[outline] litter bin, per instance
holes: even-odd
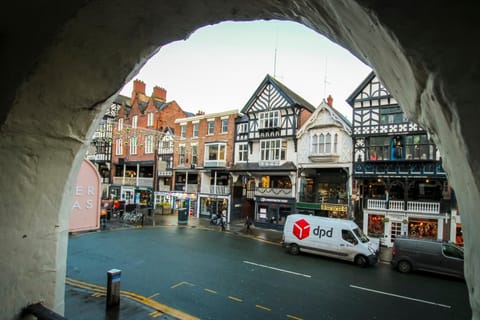
[[[186,225],[188,222],[188,213],[187,208],[179,208],[178,211],[178,224],[181,225]]]

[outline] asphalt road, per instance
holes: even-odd
[[[101,285],[106,284],[106,272],[113,268],[122,270],[121,288],[155,300],[203,319],[437,319],[469,319],[471,315],[465,281],[427,274],[404,274],[391,270],[389,265],[380,264],[371,268],[359,268],[350,263],[309,255],[291,256],[279,246],[223,232],[191,228],[161,227],[147,229],[134,229],[111,232],[87,234],[69,239],[67,267],[67,277],[78,280]]]

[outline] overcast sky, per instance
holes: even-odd
[[[167,101],[174,100],[186,111],[195,113],[200,110],[210,113],[236,109],[241,110],[267,74],[271,75],[316,107],[331,93],[334,100],[332,104],[350,120],[352,111],[345,100],[369,74],[371,68],[361,62],[346,50],[324,37],[302,25],[292,22],[270,21],[257,21],[255,22],[227,22],[202,28],[193,33],[187,40],[174,42],[161,48],[158,54],[151,58],[134,79],[139,79],[146,83],[146,94],[151,95],[153,86],[159,86],[167,89]],[[132,89],[131,81],[121,91],[122,95],[130,96]]]

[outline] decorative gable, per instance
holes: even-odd
[[[254,93],[253,97],[245,107],[243,112],[246,113],[259,112],[284,108],[288,107],[293,105],[293,101],[270,82],[266,82]]]

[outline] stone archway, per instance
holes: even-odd
[[[443,156],[444,166],[457,193],[465,229],[466,273],[474,319],[480,317],[480,294],[475,290],[480,278],[480,252],[474,248],[480,243],[480,234],[474,230],[480,223],[480,215],[475,214],[476,203],[480,197],[480,149],[476,147],[476,120],[480,112],[476,105],[479,66],[478,59],[470,44],[479,32],[473,4],[431,1],[391,3],[368,1],[307,0],[283,2],[267,0],[244,1],[228,0],[195,1],[126,1],[106,2],[78,0],[69,2],[44,1],[40,3],[10,2],[2,7],[2,29],[1,33],[3,71],[0,119],[2,125],[0,138],[2,178],[0,183],[2,210],[1,220],[2,266],[2,314],[13,319],[29,303],[40,301],[59,312],[63,311],[64,278],[66,265],[67,223],[72,191],[72,177],[76,177],[85,148],[85,141],[92,133],[105,107],[118,91],[161,46],[175,40],[184,38],[201,26],[227,20],[281,19],[300,22],[335,41],[372,66],[393,95],[398,99],[410,117],[429,129]]]

